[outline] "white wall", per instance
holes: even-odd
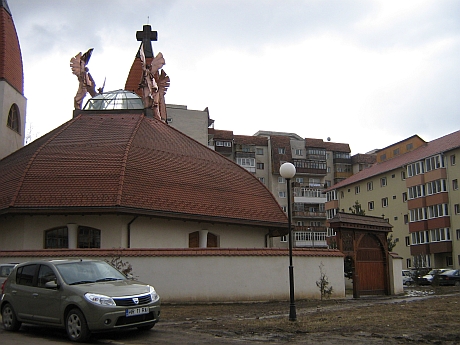
[[[132,264],[134,276],[139,280],[153,285],[164,302],[225,302],[248,301],[289,300],[289,260],[287,250],[259,249],[236,250],[226,249],[187,249],[185,250],[156,250],[144,251],[140,250],[112,251],[89,250],[77,251],[44,251],[29,254],[60,258],[65,256],[94,258],[107,260],[121,253],[122,261]],[[332,298],[345,298],[345,285],[343,271],[343,256],[336,251],[331,251],[329,256],[323,251],[320,257],[306,255],[309,251],[303,250],[293,257],[295,290],[295,299],[320,299],[320,292],[316,284],[320,277],[319,265],[323,264],[323,269],[333,290]],[[0,252],[0,263],[29,261],[33,256],[22,251],[22,256],[14,256],[14,253],[5,254]]]

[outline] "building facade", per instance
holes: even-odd
[[[458,181],[460,177],[460,170],[456,159],[460,153],[460,130],[430,142],[425,142],[416,135],[376,152],[377,163],[357,173],[327,190],[326,210],[328,219],[332,219],[338,211],[349,212],[356,202],[360,204],[366,215],[381,216],[393,225],[393,240],[398,239],[394,251],[404,258],[403,266],[408,269],[420,267],[439,268],[460,268],[460,193],[458,189]]]
[[[296,168],[296,174],[293,180],[293,205],[292,212],[294,228],[294,247],[306,247],[325,248],[329,246],[325,206],[326,198],[324,193],[325,189],[352,175],[352,164],[349,145],[340,143],[326,142],[320,139],[303,138],[294,133],[288,133],[265,131],[259,131],[252,136],[234,135],[232,131],[209,129],[210,139],[208,145],[213,149],[243,167],[259,179],[272,193],[286,213],[288,204],[286,180],[278,174],[280,166],[286,162],[291,162]],[[288,247],[287,236],[271,239],[274,247]]]

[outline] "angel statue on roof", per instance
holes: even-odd
[[[81,109],[83,100],[88,91],[92,97],[96,96],[95,83],[87,67],[86,66],[90,59],[93,49],[93,47],[83,54],[80,51],[76,56],[71,58],[70,62],[70,66],[73,74],[77,76],[79,83],[79,87],[76,95],[74,98],[74,105],[75,109]],[[99,90],[102,92],[102,89]]]
[[[142,91],[144,106],[146,108],[152,109],[154,117],[161,120],[166,121],[166,106],[164,96],[169,86],[170,80],[162,68],[165,64],[165,61],[161,52],[156,55],[148,65],[145,55],[143,44],[141,44],[140,51],[140,56],[143,72],[139,87]]]

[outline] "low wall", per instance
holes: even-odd
[[[289,261],[288,250],[271,248],[255,249],[189,248],[183,249],[126,249],[112,250],[96,249],[20,251],[0,251],[0,263],[15,262],[22,262],[36,259],[73,258],[102,259],[108,261],[118,257],[124,262],[132,265],[132,273],[136,279],[153,285],[164,302],[219,302],[289,300]],[[295,292],[295,299],[320,299],[320,291],[316,284],[320,277],[320,264],[333,290],[331,298],[345,298],[345,288],[343,258],[342,253],[336,250],[306,249],[293,249],[293,257]]]

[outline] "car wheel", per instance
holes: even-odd
[[[68,337],[71,341],[80,342],[85,342],[90,337],[90,332],[86,322],[86,320],[82,312],[78,309],[73,309],[68,312],[66,319],[66,329]]]
[[[143,326],[139,326],[136,328],[140,331],[147,331],[153,328],[154,327],[155,323],[154,323],[147,325]]]
[[[2,319],[3,325],[5,330],[10,331],[18,331],[21,326],[21,322],[18,321],[13,308],[8,302],[3,308],[2,311]]]

